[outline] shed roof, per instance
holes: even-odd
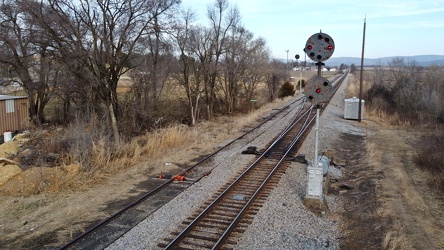
[[[20,99],[27,98],[27,96],[14,96],[4,95],[0,95],[0,100],[5,100]]]

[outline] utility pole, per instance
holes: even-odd
[[[306,58],[307,54],[305,52],[305,48],[303,49],[304,53],[304,63],[303,70],[305,68],[306,70]],[[304,93],[305,91],[305,86],[304,88]]]
[[[303,93],[301,91],[302,80],[301,82],[302,76],[302,68],[300,64],[298,63],[298,59],[300,58],[299,54],[296,54],[295,57],[297,61],[297,64],[299,68],[300,77],[299,78],[299,94]]]
[[[364,23],[363,34],[362,51],[361,60],[360,79],[359,97],[358,116],[358,122],[361,122],[361,117],[362,94],[363,76],[364,58],[364,49],[365,41],[366,23],[366,18],[365,16]]]
[[[303,68],[301,66],[300,69],[300,73],[299,71],[300,75],[299,80],[300,78],[299,83],[300,83],[299,86],[299,92],[301,95],[302,91],[302,72]]]
[[[289,50],[288,49],[286,50],[287,54],[286,68],[287,72],[286,71],[287,74],[287,80],[289,80],[289,76],[288,65],[288,56]]]

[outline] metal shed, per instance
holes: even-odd
[[[28,97],[24,96],[16,96],[0,95],[0,130],[1,134],[9,130],[10,131],[22,130],[28,122],[29,113],[28,112]]]

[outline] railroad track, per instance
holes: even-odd
[[[257,125],[247,130],[244,134],[228,143],[177,175],[185,177],[185,181],[178,182],[174,178],[164,179],[154,178],[150,180],[151,184],[150,190],[146,192],[130,203],[104,220],[97,223],[75,238],[61,247],[60,249],[102,249],[109,245],[166,203],[208,174],[216,167],[221,164],[214,161],[214,156],[223,150],[230,150],[237,151],[264,133],[270,127],[277,123],[296,108],[304,106],[305,99],[301,97],[296,99],[280,109],[274,110],[273,114],[265,118]]]
[[[178,232],[174,233],[175,237],[167,239],[163,242],[157,246],[167,249],[230,249],[235,248],[237,234],[244,232],[246,228],[251,223],[254,216],[278,182],[285,171],[287,166],[285,163],[288,156],[293,156],[302,142],[302,138],[308,131],[316,116],[313,105],[299,112],[288,127],[282,132],[260,156],[235,179],[227,183],[212,200],[207,202],[205,206],[201,207],[201,211],[181,224],[187,225]],[[332,93],[333,95],[347,75],[345,74],[334,79]]]
[[[315,113],[313,112],[313,106],[306,106],[295,118],[292,122],[252,164],[234,180],[228,183],[204,209],[193,218],[190,218],[191,222],[173,239],[167,244],[160,243],[159,246],[168,249],[208,249],[231,248],[236,240],[228,240],[233,231],[242,232],[251,221],[252,217],[259,208],[265,201],[267,196],[285,171],[286,164],[282,164],[286,161],[287,156],[292,155],[296,149],[295,145],[305,133],[315,118]]]
[[[173,179],[153,179],[154,184],[150,191],[145,193],[123,208],[104,220],[96,224],[80,235],[59,249],[103,249],[109,245],[162,206],[169,201],[209,173],[221,163],[214,162],[214,156],[221,151],[230,149],[234,151],[238,150],[248,144],[263,133],[270,127],[277,123],[284,117],[297,108],[302,112],[302,108],[307,106],[305,103],[305,98],[298,98],[286,106],[274,112],[273,114],[266,118],[259,124],[247,131],[241,136],[228,143],[213,153],[187,169],[178,175],[186,176],[189,181],[178,182]],[[268,160],[274,162],[281,157],[282,153],[274,150],[270,150],[265,153]],[[273,178],[276,178],[284,172],[278,168],[274,177],[270,177],[271,181],[267,185],[274,183]],[[276,144],[285,145],[281,142]]]

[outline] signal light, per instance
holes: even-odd
[[[312,60],[316,62],[319,62],[324,61],[330,58],[335,50],[334,43],[333,39],[328,35],[324,33],[317,33],[313,35],[307,40],[306,45],[304,50],[310,58]]]
[[[332,94],[331,89],[332,86],[330,82],[325,78],[318,76],[313,79],[313,81],[309,82],[305,87],[305,95],[308,100],[313,104],[319,104],[324,102],[328,102]]]

